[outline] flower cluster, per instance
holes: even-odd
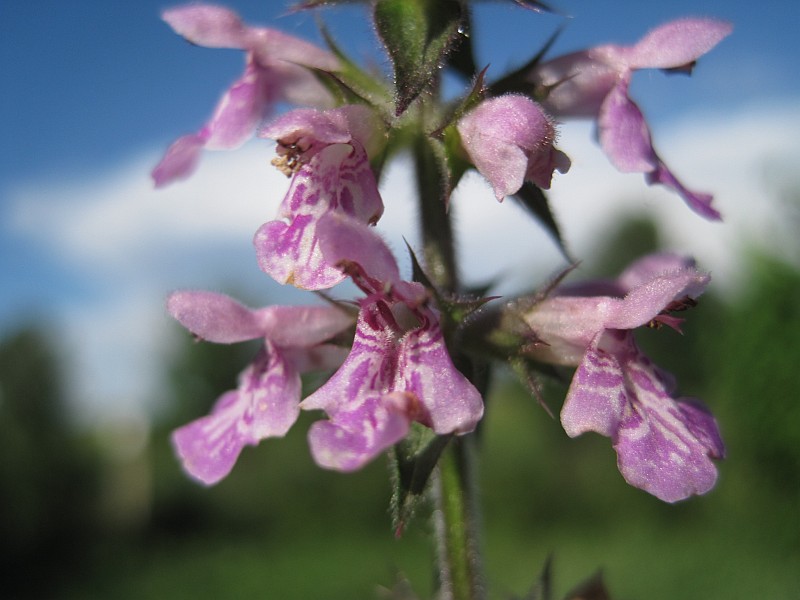
[[[655,254],[632,265],[617,280],[559,287],[544,295],[508,304],[486,298],[474,302],[461,295],[453,268],[429,258],[450,243],[446,229],[425,232],[422,264],[405,280],[390,249],[374,228],[384,211],[375,165],[403,148],[424,153],[431,176],[419,175],[419,184],[433,186],[419,209],[446,221],[448,194],[466,168],[474,168],[486,178],[498,200],[523,193],[527,186],[548,190],[555,172],[568,173],[571,161],[556,145],[557,118],[577,116],[596,118],[602,147],[618,170],[644,173],[648,181],[674,188],[696,212],[710,219],[720,218],[708,195],[686,190],[656,154],[640,110],[627,95],[632,73],[644,67],[685,71],[730,32],[729,24],[706,19],[683,19],[657,28],[632,47],[606,45],[531,65],[518,85],[495,95],[476,72],[473,86],[456,110],[422,110],[433,101],[439,64],[446,64],[454,43],[447,32],[467,17],[456,12],[441,34],[416,62],[411,49],[394,47],[397,32],[376,8],[376,27],[395,65],[397,88],[360,70],[337,50],[329,51],[271,29],[246,26],[231,10],[198,4],[166,11],[163,17],[176,32],[197,45],[243,49],[246,70],[223,97],[209,121],[197,132],[177,139],[152,173],[157,186],[190,175],[202,149],[233,149],[254,134],[277,142],[273,164],[291,180],[276,216],[256,229],[253,246],[259,267],[275,281],[307,290],[327,290],[348,279],[364,294],[352,303],[249,309],[229,297],[209,292],[175,292],[167,302],[170,314],[200,339],[223,344],[261,338],[264,344],[233,390],[220,397],[210,414],[175,431],[173,441],[186,472],[203,483],[214,484],[230,471],[243,447],[286,434],[302,410],[322,411],[325,417],[312,424],[308,436],[312,456],[321,467],[343,471],[356,470],[405,438],[414,426],[426,428],[438,437],[472,433],[483,416],[485,387],[468,378],[470,361],[485,361],[497,353],[469,355],[456,342],[478,319],[469,318],[486,303],[515,312],[537,341],[509,351],[530,360],[577,367],[560,419],[570,437],[590,430],[611,437],[625,480],[668,502],[709,491],[717,476],[712,460],[725,454],[713,417],[695,401],[673,397],[674,381],[644,357],[631,331],[645,325],[679,326],[672,312],[690,306],[710,280],[686,258]],[[300,374],[310,371],[333,373],[319,388],[303,399]],[[278,99],[296,107],[264,123]],[[433,126],[425,114],[447,115]],[[449,280],[438,272],[450,268]]]

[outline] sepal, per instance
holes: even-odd
[[[397,538],[401,537],[414,515],[420,503],[424,500],[428,482],[442,452],[452,436],[448,435],[442,436],[436,435],[429,429],[418,424],[413,424],[408,436],[395,445],[390,455],[390,470],[392,489],[390,508],[393,529]]]

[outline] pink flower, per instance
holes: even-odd
[[[301,403],[302,409],[321,409],[327,413],[329,419],[317,422],[311,427],[309,438],[312,454],[320,466],[342,471],[356,470],[407,435],[411,422],[418,421],[438,434],[462,434],[473,430],[483,413],[483,403],[479,392],[454,366],[447,350],[436,311],[429,306],[424,288],[419,284],[401,280],[393,256],[380,238],[367,226],[333,213],[320,220],[318,227],[322,246],[327,260],[346,270],[366,295],[359,303],[360,310],[353,347],[342,365],[329,381]]]
[[[208,485],[216,483],[229,473],[244,446],[257,444],[267,437],[283,437],[298,417],[301,392],[300,373],[333,368],[341,364],[345,350],[326,342],[352,324],[352,318],[342,310],[327,306],[271,306],[253,311],[225,295],[198,291],[184,291],[172,294],[168,301],[168,310],[180,323],[201,339],[224,344],[263,338],[264,344],[251,365],[241,374],[238,387],[220,397],[209,415],[192,422],[173,432],[172,441],[185,469],[192,477]]]
[[[245,50],[245,72],[227,91],[219,102],[210,120],[196,133],[186,135],[173,142],[162,159],[151,173],[157,187],[162,187],[175,180],[188,177],[195,169],[202,149],[235,149],[250,138],[258,125],[277,101],[285,100],[293,103],[311,105],[329,105],[330,95],[306,67],[330,70],[338,69],[338,61],[332,54],[307,42],[272,29],[246,26],[234,12],[219,6],[200,4],[193,4],[164,11],[161,16],[176,32],[193,44],[214,48],[232,48]]]
[[[556,134],[554,124],[538,105],[526,96],[512,94],[489,99],[484,101],[459,120],[457,127],[464,147],[475,167],[491,183],[498,201],[517,192],[526,179],[545,189],[549,189],[554,169],[566,174],[570,166],[569,158],[553,146]]]
[[[557,117],[591,117],[597,119],[600,144],[613,164],[622,172],[642,172],[649,183],[660,183],[678,192],[692,209],[708,219],[720,219],[720,213],[711,206],[713,197],[709,194],[694,192],[684,187],[675,177],[654,150],[649,129],[639,108],[629,97],[628,91],[633,71],[645,68],[656,68],[689,73],[697,59],[709,51],[733,31],[730,23],[709,19],[687,18],[670,22],[653,30],[632,46],[605,45],[559,57],[537,66],[530,75],[532,82],[550,91],[542,102],[546,110]]]
[[[383,205],[369,161],[367,149],[375,150],[383,140],[383,126],[371,110],[364,106],[351,105],[327,111],[299,109],[281,116],[259,133],[263,136],[278,140],[278,157],[273,163],[294,177],[279,210],[279,219],[267,222],[256,233],[254,241],[260,268],[281,284],[290,283],[300,288],[315,290],[329,288],[346,278],[342,271],[325,259],[320,249],[316,226],[319,219],[329,212],[341,213],[364,223],[375,224],[383,212]]]
[[[708,411],[693,399],[673,397],[674,379],[654,365],[636,345],[632,330],[640,326],[666,324],[676,329],[681,321],[668,312],[689,307],[709,282],[709,276],[697,271],[691,261],[669,254],[650,255],[632,265],[616,281],[588,283],[578,287],[561,287],[526,313],[523,318],[544,343],[535,353],[537,358],[553,363],[578,366],[561,412],[562,425],[571,438],[589,430],[610,437],[618,456],[618,466],[626,481],[668,502],[682,500],[693,494],[703,494],[713,487],[718,474],[711,459],[724,457],[724,447],[715,421]]]

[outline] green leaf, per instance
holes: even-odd
[[[397,537],[401,536],[414,514],[427,489],[427,484],[443,450],[447,445],[451,436],[437,436],[429,429],[414,422],[408,436],[394,447],[392,454],[391,472],[393,489],[391,504],[392,523]]]
[[[459,31],[465,13],[460,0],[376,0],[374,18],[377,31],[393,62],[396,88],[395,99],[395,115],[401,115],[416,97],[438,76],[438,70],[451,46],[459,39]]]
[[[364,103],[379,107],[387,107],[391,100],[390,92],[381,80],[364,71],[343,52],[324,25],[320,23],[320,30],[328,46],[339,62],[340,68],[335,72],[319,70],[315,70],[319,79],[342,103]]]
[[[520,189],[513,197],[517,201],[533,216],[540,222],[551,235],[566,259],[571,262],[574,262],[569,252],[561,235],[560,230],[550,209],[547,198],[542,190],[538,187],[530,182],[526,181]]]

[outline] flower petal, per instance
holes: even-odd
[[[315,142],[323,145],[338,144],[345,144],[351,141],[352,137],[343,118],[338,118],[335,111],[321,111],[313,109],[297,109],[281,115],[259,130],[259,137],[270,138],[278,141],[288,139],[300,146],[310,145]],[[307,139],[311,143],[303,143]]]
[[[264,337],[264,326],[258,312],[248,308],[226,295],[203,291],[179,291],[170,295],[167,302],[168,312],[185,327],[200,338],[211,342],[228,344]]]
[[[278,117],[259,131],[258,136],[293,143],[303,148],[315,145],[326,145],[338,143],[349,143],[354,140],[369,152],[370,147],[376,148],[385,136],[385,128],[373,110],[363,105],[348,105],[325,111],[311,109],[296,109]]]
[[[180,138],[170,146],[165,155],[153,171],[152,175],[157,187],[162,187],[175,180],[187,178],[196,168],[201,148],[215,150],[237,148],[251,137],[257,125],[271,107],[273,102],[269,85],[268,74],[265,70],[249,61],[244,73],[226,92],[220,100],[211,118],[197,134],[191,134]]]
[[[691,404],[677,401],[670,396],[659,370],[638,350],[631,335],[625,332],[606,332],[587,351],[586,356],[576,372],[561,414],[561,420],[568,435],[575,436],[586,431],[593,431],[611,437],[617,454],[620,472],[629,484],[644,490],[667,502],[672,502],[709,491],[716,481],[716,468],[709,457],[721,457],[724,451],[716,424],[711,416]]]
[[[298,68],[314,77],[304,66],[327,71],[337,71],[340,67],[339,61],[331,52],[304,40],[287,34],[279,30],[260,27],[251,27],[248,32],[248,49],[252,51],[257,62],[264,66],[277,66],[281,64]]]
[[[270,82],[269,74],[250,59],[241,78],[234,83],[227,91],[218,104],[210,121],[205,125],[204,130],[207,134],[206,149],[233,149],[238,147],[252,136],[257,126],[272,106],[274,90],[271,94],[270,84],[274,86],[276,82]]]
[[[598,334],[604,330],[608,314],[613,308],[618,299],[606,296],[575,297],[566,295],[556,295],[543,299],[524,315],[524,320],[545,344],[532,349],[531,353],[543,361],[565,365],[578,365],[583,358],[586,349]]]
[[[388,392],[393,379],[396,356],[394,347],[395,339],[393,331],[384,324],[377,304],[371,304],[361,310],[357,324],[352,348],[346,360],[327,382],[302,401],[301,408],[305,410],[323,409],[333,418],[339,411],[352,410],[363,403],[367,397]]]
[[[171,144],[158,164],[151,173],[156,187],[161,188],[174,181],[184,179],[190,176],[196,168],[199,161],[201,151],[205,145],[207,133],[202,132],[198,134],[189,134],[181,137]]]
[[[543,63],[534,68],[528,79],[537,87],[542,89],[544,97],[540,102],[548,113],[556,117],[595,117],[598,113],[603,101],[608,93],[619,80],[621,67],[613,61],[609,62],[607,57],[598,54],[595,48],[565,55]]]
[[[280,214],[289,222],[276,221],[268,222],[257,232],[254,240],[260,267],[280,283],[291,283],[298,287],[314,290],[328,288],[344,279],[344,275],[331,260],[325,257],[319,247],[320,234],[317,229],[317,220],[327,213],[334,212],[349,216],[366,223],[376,221],[382,213],[383,206],[375,180],[363,149],[357,145],[335,144],[325,147],[316,154],[295,174],[290,187],[281,205]]]
[[[616,168],[622,172],[640,172],[645,174],[648,184],[660,183],[676,191],[695,212],[711,220],[719,220],[721,217],[719,212],[711,206],[713,196],[709,194],[694,192],[684,187],[675,177],[655,152],[650,132],[643,115],[638,107],[627,95],[629,78],[624,78],[609,93],[601,108],[598,118],[598,132],[601,145],[604,151]]]
[[[675,271],[665,272],[634,288],[624,299],[615,301],[611,304],[605,323],[605,328],[629,330],[647,324],[668,307],[672,302],[688,296],[692,298],[698,297],[703,292],[711,277],[692,268]]]
[[[260,268],[279,283],[290,284],[302,289],[314,290],[327,289],[343,281],[345,277],[341,270],[326,262],[318,248],[318,238],[316,230],[317,221],[310,215],[299,215],[289,224],[279,221],[272,221],[263,225],[255,234],[254,243]]]
[[[270,306],[257,311],[257,315],[262,330],[267,338],[282,348],[293,347],[307,348],[322,343],[351,326],[354,321],[354,316],[342,309],[332,306]]]
[[[598,133],[602,148],[615,167],[622,172],[649,172],[655,170],[657,163],[657,157],[653,148],[650,132],[643,115],[638,107],[628,96],[629,76],[619,81],[609,93],[602,105],[598,117]]]
[[[712,207],[713,195],[707,193],[695,192],[686,188],[672,173],[663,162],[659,160],[655,170],[646,174],[646,179],[649,184],[659,183],[676,191],[693,210],[702,216],[710,220],[722,220],[721,213]]]
[[[379,454],[405,437],[408,433],[411,419],[409,415],[414,409],[414,400],[405,394],[396,392],[382,395],[371,396],[355,409],[337,412],[331,420],[318,421],[311,426],[308,435],[312,456],[320,467],[347,472],[359,469]]]
[[[431,320],[422,328],[410,331],[401,341],[396,369],[397,379],[394,388],[414,395],[423,411],[416,419],[430,427],[438,434],[465,433],[472,431],[483,416],[483,403],[480,393],[454,365],[445,344],[441,329],[431,313]]]
[[[321,219],[318,225],[321,250],[328,264],[337,264],[346,261],[358,264],[369,276],[382,283],[395,284],[401,282],[398,266],[392,253],[384,241],[373,229],[346,216],[331,213]]]
[[[660,68],[664,69],[679,68],[692,63],[708,52],[732,32],[733,28],[729,22],[704,18],[686,18],[673,21],[660,26],[647,33],[640,41],[629,49],[627,60],[630,68]]]
[[[457,127],[465,149],[476,168],[491,184],[498,200],[517,192],[527,177],[541,187],[549,188],[553,170],[558,166],[563,168],[568,166],[561,154],[556,154],[552,145],[555,137],[554,125],[538,104],[525,96],[512,94],[485,100],[459,120]]]
[[[639,286],[645,284],[664,273],[679,271],[696,268],[696,263],[693,258],[669,252],[658,252],[649,254],[634,261],[617,277],[616,284],[620,291],[619,295],[622,296]]]
[[[248,37],[248,29],[235,12],[220,6],[201,4],[192,4],[168,9],[162,12],[162,18],[171,26],[174,31],[191,43],[201,46],[213,48],[245,48]]]
[[[585,354],[574,375],[560,415],[562,425],[566,433],[572,438],[588,431],[593,431],[608,437],[613,436],[628,407],[624,376],[621,365],[616,355],[599,347],[598,341],[604,334],[600,333],[586,350]]]
[[[173,431],[172,440],[184,468],[191,476],[207,485],[215,484],[229,473],[244,446],[253,445],[268,437],[283,437],[299,415],[300,378],[293,366],[288,363],[276,348],[268,343],[253,363],[241,376],[238,389],[223,395],[214,407],[211,414]]]

